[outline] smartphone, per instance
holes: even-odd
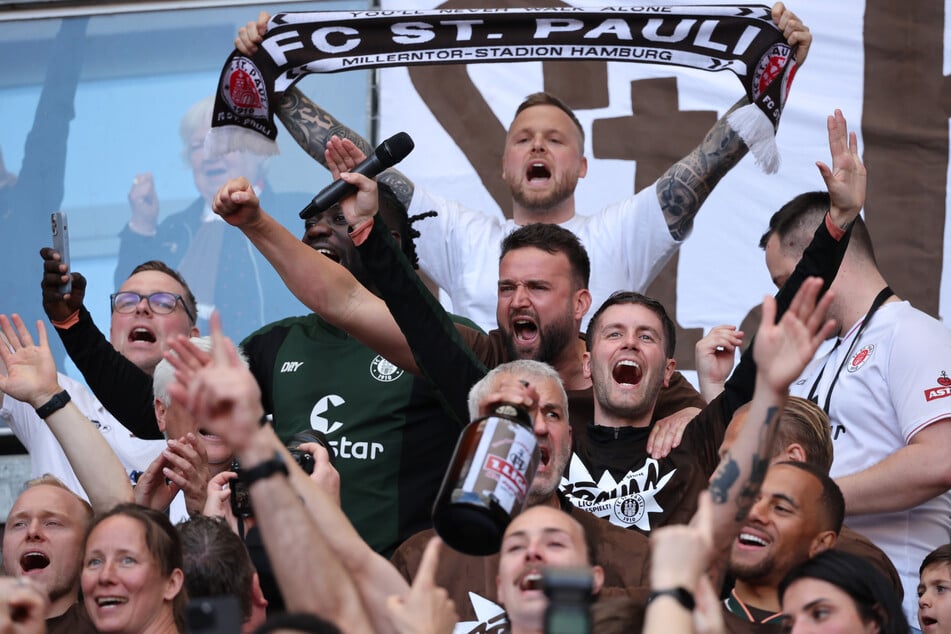
[[[240,634],[242,627],[242,617],[238,597],[227,595],[191,599],[186,605],[185,619],[186,623],[186,631],[190,634]]]
[[[253,517],[253,510],[247,484],[241,480],[241,467],[237,460],[232,460],[231,470],[239,476],[229,481],[231,510],[235,517]]]
[[[51,229],[53,244],[53,248],[57,250],[61,257],[61,262],[67,266],[67,275],[69,275],[70,258],[67,216],[65,212],[59,211],[51,213]],[[60,293],[66,294],[71,292],[71,279],[59,287]]]

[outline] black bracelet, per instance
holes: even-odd
[[[679,586],[678,587],[660,590],[652,590],[647,600],[647,606],[660,596],[670,596],[676,600],[679,604],[689,611],[693,611],[695,604],[693,595],[685,587]]]
[[[72,400],[67,390],[63,390],[52,397],[43,405],[35,409],[37,416],[42,419],[45,419],[65,406]]]
[[[287,466],[279,453],[275,452],[274,457],[258,464],[246,470],[240,471],[240,480],[249,486],[255,482],[262,479],[268,478],[278,473],[288,476],[289,472]]]

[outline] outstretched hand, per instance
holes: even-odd
[[[432,537],[427,545],[418,570],[409,593],[405,597],[394,595],[387,598],[385,607],[398,634],[448,634],[459,620],[453,600],[449,598],[446,590],[435,584],[435,577],[439,559],[439,552],[442,542],[438,537]]]
[[[789,386],[802,372],[821,343],[832,335],[835,329],[835,320],[824,320],[833,298],[833,291],[827,291],[820,301],[818,297],[823,285],[823,279],[816,277],[811,277],[804,281],[779,323],[774,323],[777,309],[775,300],[771,295],[764,298],[761,324],[755,339],[753,355],[757,366],[758,380],[763,379],[774,390],[785,393]]]
[[[47,336],[43,322],[37,321],[39,343],[35,344],[33,339],[23,320],[15,313],[11,320],[5,315],[0,315],[0,360],[6,368],[6,374],[0,374],[0,391],[22,401],[30,403],[34,407],[39,407],[60,391],[54,359],[50,350]]]
[[[833,222],[841,228],[846,228],[858,215],[864,205],[866,192],[867,176],[866,169],[859,155],[856,132],[848,132],[847,123],[841,111],[836,109],[834,114],[827,118],[829,147],[832,158],[832,168],[818,160],[816,164],[829,192],[831,205],[830,212]]]
[[[347,196],[340,201],[341,208],[351,230],[357,230],[365,223],[371,220],[378,210],[379,204],[377,184],[375,180],[350,171],[365,159],[366,155],[350,139],[343,139],[335,135],[331,137],[327,143],[325,153],[326,163],[334,180],[341,179],[356,187],[358,191],[355,196]]]
[[[248,445],[253,435],[259,428],[263,410],[260,388],[250,371],[242,362],[234,345],[221,331],[220,316],[215,312],[210,320],[212,344],[211,361],[184,379],[176,369],[176,381],[169,386],[169,393],[173,400],[181,405],[199,421],[202,427],[219,436],[238,454]],[[193,355],[182,339],[170,341],[171,350],[184,357]],[[167,353],[166,358],[173,356]]]

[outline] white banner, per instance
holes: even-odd
[[[681,328],[708,328],[723,323],[739,325],[764,294],[774,292],[758,242],[771,214],[797,193],[824,188],[814,161],[829,161],[825,117],[839,107],[859,137],[859,143],[869,169],[870,189],[866,212],[883,267],[897,293],[935,315],[938,311],[938,283],[942,266],[943,221],[947,186],[947,121],[940,118],[924,138],[943,142],[937,153],[946,166],[943,178],[932,178],[928,188],[936,211],[926,212],[909,198],[912,210],[880,206],[872,183],[917,191],[914,147],[903,146],[929,118],[907,110],[907,118],[871,121],[863,108],[871,97],[883,105],[874,112],[904,111],[922,102],[907,95],[901,84],[870,97],[866,73],[866,20],[875,20],[869,29],[884,30],[882,9],[866,9],[863,3],[808,0],[790,5],[815,35],[807,60],[796,76],[776,138],[783,162],[777,175],[765,176],[749,155],[723,179],[699,212],[692,235],[681,248],[676,280],[676,317]],[[569,98],[585,130],[589,175],[579,183],[575,201],[579,213],[592,213],[633,193],[639,168],[658,174],[698,143],[709,126],[743,95],[734,75],[636,63],[609,63],[605,79],[591,89],[592,104],[579,107]],[[435,90],[418,90],[406,68],[381,70],[380,139],[405,129],[416,140],[416,150],[399,166],[416,184],[490,214],[504,213],[483,184],[483,177],[500,174],[501,144],[480,161],[468,159],[463,150],[493,126],[508,127],[517,106],[527,94],[546,89],[543,62],[470,65],[464,78]],[[923,18],[918,26],[922,48],[902,71],[888,64],[896,57],[886,41],[875,54],[883,83],[909,75],[924,95],[940,90],[941,64],[925,49],[937,40],[943,51],[943,21],[933,25]],[[432,113],[447,110],[440,97],[474,86],[497,120],[456,120],[451,132]],[[920,275],[901,278],[903,251],[910,255],[930,250],[930,280]],[[939,244],[939,250],[902,239],[899,229],[912,222]],[[406,10],[456,6],[415,0],[384,1],[382,5]],[[690,143],[670,159],[657,159],[655,148],[665,146],[666,130],[672,145]],[[863,127],[876,130],[880,163],[875,163],[863,137]],[[678,356],[692,355],[691,336],[681,338]],[[913,173],[906,181],[896,172],[902,164]],[[577,0],[574,6],[593,7],[603,5]],[[561,77],[561,86],[571,90],[571,78]],[[886,159],[893,152],[901,161]],[[911,123],[908,137],[901,131]],[[939,312],[947,312],[946,298]],[[899,230],[885,230],[894,223]]]

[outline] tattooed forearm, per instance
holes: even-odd
[[[367,140],[345,125],[312,101],[296,88],[291,88],[283,93],[278,108],[278,117],[301,148],[320,164],[326,167],[325,148],[330,138],[335,135],[343,139],[349,139],[368,156],[374,149]],[[413,183],[397,170],[391,169],[379,175],[378,180],[388,185],[403,205],[408,207],[412,199],[414,191]]]
[[[695,217],[704,201],[723,176],[739,162],[748,150],[740,137],[732,130],[724,117],[717,121],[697,148],[670,168],[658,181],[656,192],[672,237],[677,240],[682,240],[689,234]]]
[[[364,153],[369,154],[373,149],[365,139],[314,103],[296,88],[292,88],[283,93],[278,108],[278,117],[301,148],[319,163],[326,166],[324,154],[327,142],[333,135],[353,141]]]
[[[708,487],[713,503],[720,505],[724,504],[728,501],[729,495],[729,491],[734,485],[740,474],[739,468],[736,462],[728,453],[721,461],[716,470],[712,478]]]
[[[735,522],[742,522],[748,514],[758,495],[770,463],[773,442],[778,427],[780,415],[780,408],[774,406],[767,409],[766,416],[760,427],[756,451],[751,458],[750,474],[743,487],[736,498],[736,507]]]

